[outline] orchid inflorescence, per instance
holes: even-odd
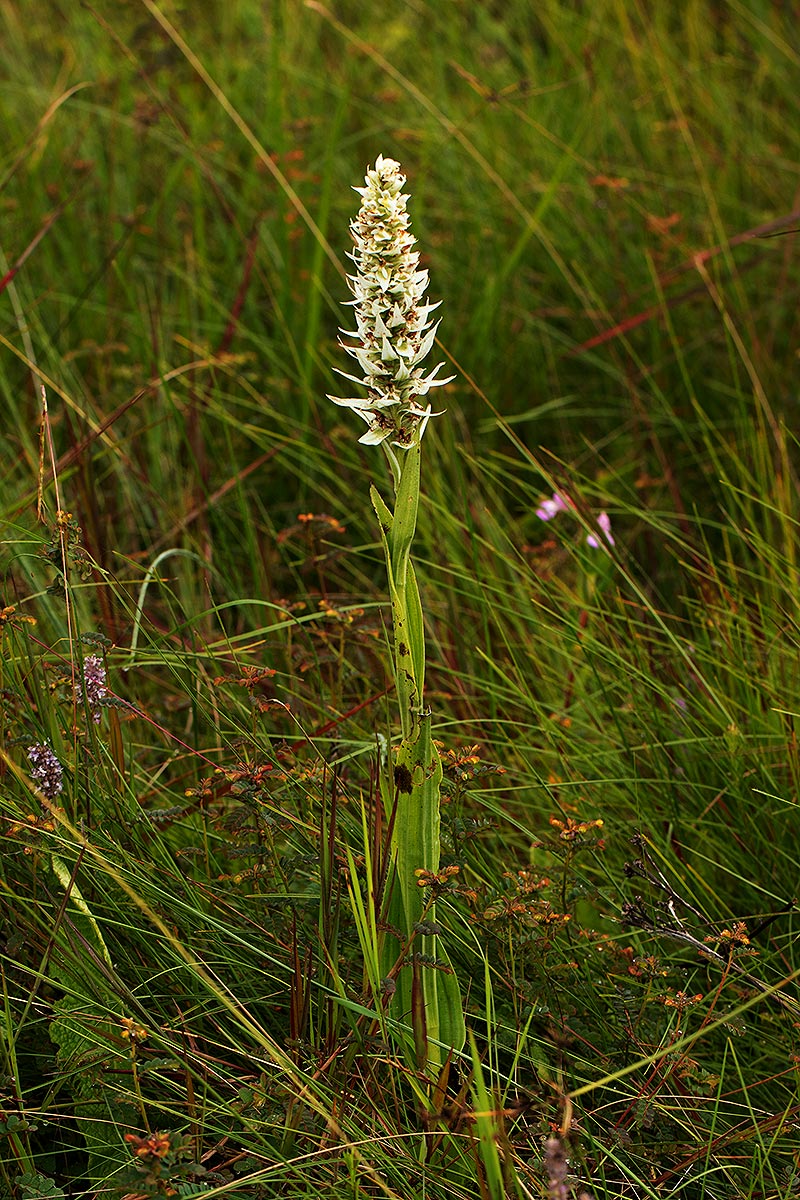
[[[411,1021],[399,1040],[413,1070],[426,1072],[431,1082],[439,1078],[444,1065],[465,1046],[466,1033],[460,987],[446,955],[446,932],[436,918],[435,904],[456,866],[439,870],[441,851],[440,816],[442,765],[432,737],[432,714],[424,704],[425,634],[421,599],[411,554],[420,500],[421,440],[433,411],[426,398],[431,389],[450,381],[437,376],[443,363],[428,371],[421,365],[435,342],[438,324],[431,315],[439,305],[425,302],[429,272],[421,270],[407,211],[406,178],[395,160],[379,156],[366,176],[365,186],[353,189],[361,196],[361,206],[350,226],[354,247],[349,255],[357,270],[348,279],[356,322],[355,332],[341,332],[356,344],[341,343],[364,375],[339,374],[367,391],[365,398],[328,398],[354,411],[368,425],[359,442],[382,447],[391,469],[395,501],[387,503],[373,482],[369,494],[378,522],[386,563],[393,625],[394,675],[400,722],[400,742],[386,752],[386,770],[380,773],[383,810],[391,813],[391,877],[386,886],[385,931],[376,942],[377,959],[385,978],[385,997],[392,1007],[392,1020]]]
[[[442,362],[426,374],[421,364],[433,346],[439,322],[430,318],[437,305],[423,300],[429,282],[427,270],[418,270],[419,254],[413,248],[417,241],[409,230],[408,195],[402,192],[406,179],[395,160],[378,156],[374,168],[367,172],[364,187],[354,188],[362,197],[361,208],[349,227],[356,247],[349,255],[356,267],[356,274],[348,277],[357,327],[355,331],[339,331],[346,337],[358,339],[356,345],[340,344],[357,362],[364,375],[363,379],[339,370],[342,376],[367,390],[366,398],[330,398],[334,403],[354,410],[369,426],[359,440],[363,444],[390,444],[406,450],[420,440],[433,410],[430,403],[422,403],[431,388],[445,384],[452,378],[437,378]]]

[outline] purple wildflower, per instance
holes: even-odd
[[[564,1146],[560,1138],[550,1136],[545,1143],[544,1152],[544,1165],[548,1183],[548,1196],[553,1200],[569,1200],[568,1179],[569,1166]]]
[[[53,799],[62,792],[63,784],[63,768],[50,746],[44,742],[28,747],[27,751],[28,759],[31,764],[30,775],[31,779],[47,799]]]
[[[568,506],[564,499],[558,493],[553,493],[552,499],[545,499],[535,511],[537,517],[543,521],[549,521],[559,513],[566,510]]]
[[[611,524],[607,512],[601,512],[598,517],[597,524],[604,535],[606,540],[611,546],[615,546],[615,541],[611,531]],[[589,534],[586,539],[587,545],[595,549],[599,548],[601,543],[595,535]]]
[[[98,706],[106,696],[108,691],[106,684],[106,670],[100,657],[96,655],[89,655],[84,659],[83,670],[84,684],[87,702],[92,709],[92,718],[95,723],[100,723],[101,713]]]
[[[575,507],[572,502],[557,493],[553,493],[552,498],[543,500],[540,505],[535,511],[535,515],[542,521],[549,521],[561,512],[566,511],[571,507]],[[598,517],[597,524],[604,537],[605,541],[611,546],[615,546],[615,540],[611,532],[611,523],[607,512],[601,512]],[[589,533],[586,538],[587,545],[594,549],[598,549],[602,542],[596,535]]]

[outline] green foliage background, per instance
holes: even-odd
[[[793,5],[752,0],[442,3],[112,3],[5,3],[0,4],[2,87],[0,382],[3,410],[3,948],[5,1010],[2,1109],[5,1183],[16,1200],[121,1194],[489,1196],[547,1194],[542,1141],[557,1128],[570,1137],[575,1194],[789,1197],[796,1194],[796,918],[798,749],[797,401],[798,56]],[[416,560],[428,633],[428,692],[448,779],[442,861],[460,868],[439,897],[476,1040],[426,1126],[415,1084],[391,1057],[370,965],[380,916],[379,734],[395,733],[382,554],[367,491],[387,481],[380,454],[358,445],[356,423],[325,399],[336,392],[353,188],[379,152],[399,158],[409,178],[413,224],[441,311],[440,350],[458,373],[426,435]],[[61,813],[44,811],[27,783],[26,745],[48,739],[67,768]],[[95,724],[72,675],[87,652],[104,654],[113,696]],[[161,1129],[174,1137],[169,1153],[136,1172],[132,1141]],[[546,526],[535,509],[555,489],[575,506]],[[611,515],[614,549],[586,546],[600,510]],[[651,859],[625,874],[637,830]],[[148,1030],[140,1048],[123,1034],[125,1018]],[[41,458],[42,381],[50,414]]]

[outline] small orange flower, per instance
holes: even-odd
[[[133,1019],[127,1018],[121,1018],[122,1034],[123,1039],[128,1040],[135,1045],[145,1041],[148,1035],[148,1030],[143,1026],[136,1023]]]
[[[554,817],[549,819],[552,827],[560,829],[559,838],[566,841],[572,841],[593,829],[599,829],[603,827],[604,823],[602,819],[587,821],[578,821],[570,816],[565,822]]]
[[[724,929],[720,935],[720,939],[728,941],[732,944],[746,946],[750,946],[750,940],[747,935],[746,924],[742,921],[736,922],[732,930]]]
[[[14,619],[17,623],[32,624],[36,624],[36,618],[25,616],[14,617],[16,610],[16,605],[11,605],[0,609],[0,630]]]
[[[684,1012],[688,1008],[701,1001],[703,998],[702,994],[698,994],[691,996],[679,990],[673,995],[668,995],[663,997],[663,1002],[666,1007],[674,1008],[680,1012]]]
[[[162,1159],[170,1152],[171,1146],[170,1137],[168,1133],[153,1132],[143,1139],[136,1134],[128,1133],[124,1135],[124,1140],[130,1143],[133,1155],[141,1159],[150,1158]]]
[[[431,872],[423,868],[417,869],[414,873],[417,879],[417,885],[421,888],[429,887],[440,888],[445,886],[451,877],[458,874],[460,870],[459,865],[451,865],[436,873]]]

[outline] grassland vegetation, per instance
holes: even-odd
[[[764,0],[441,3],[270,2],[27,4],[0,3],[4,147],[0,169],[0,387],[4,414],[0,618],[0,1193],[19,1200],[201,1196],[243,1200],[314,1197],[788,1200],[800,1193],[797,714],[800,710],[797,405],[800,132],[793,6]],[[395,751],[401,741],[384,554],[369,489],[392,495],[391,468],[326,396],[339,394],[353,190],[380,153],[403,163],[415,233],[443,308],[437,349],[452,376],[426,434],[414,560],[425,616],[425,693],[442,767],[439,862],[419,880],[441,927],[447,958],[422,955],[389,918]],[[439,970],[458,979],[468,1040],[419,1070],[407,1052],[424,1009],[397,1018],[397,980]]]

